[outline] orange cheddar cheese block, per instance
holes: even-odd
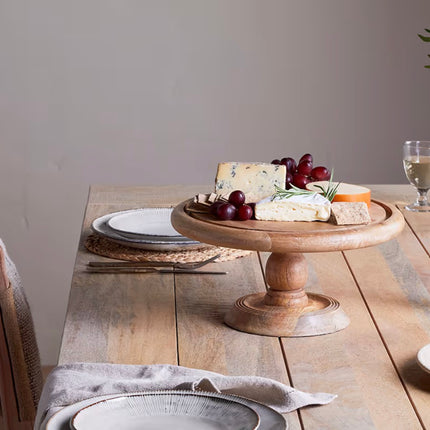
[[[363,186],[352,184],[340,183],[336,194],[333,199],[333,202],[365,202],[369,208],[370,207],[371,195],[371,190]],[[306,188],[312,191],[321,192],[321,190],[317,187],[318,185],[325,189],[327,189],[329,182],[327,181],[318,181],[307,184]]]

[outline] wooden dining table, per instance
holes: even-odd
[[[328,405],[310,406],[284,415],[290,429],[430,429],[430,375],[417,362],[417,352],[430,341],[430,213],[407,212],[403,206],[415,199],[415,192],[410,185],[366,185],[372,190],[372,198],[396,205],[405,217],[406,226],[397,237],[379,245],[347,251],[306,253],[309,273],[306,290],[335,297],[350,320],[348,327],[335,333],[306,337],[280,337],[249,334],[228,327],[224,322],[224,316],[238,297],[251,293],[266,291],[264,266],[269,254],[255,251],[246,256],[229,261],[210,263],[209,269],[227,271],[225,275],[200,275],[147,273],[143,274],[95,274],[86,272],[88,262],[109,260],[90,252],[84,247],[93,220],[105,214],[133,208],[174,206],[196,194],[213,191],[209,185],[132,186],[107,186],[95,185],[90,188],[74,270],[59,357],[59,364],[75,362],[102,362],[132,364],[171,364],[208,370],[228,375],[255,375],[274,379],[303,391],[333,393],[338,397]]]

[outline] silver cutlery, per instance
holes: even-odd
[[[90,268],[117,269],[133,269],[142,268],[165,267],[172,267],[176,269],[183,269],[192,270],[203,267],[207,264],[212,262],[219,258],[221,254],[218,254],[214,256],[203,261],[197,262],[185,263],[163,262],[132,262],[128,261],[104,262],[89,262],[88,265]]]
[[[215,275],[228,274],[224,271],[200,271],[192,269],[163,269],[152,267],[89,267],[86,271],[87,273],[116,274],[143,273],[180,274]]]

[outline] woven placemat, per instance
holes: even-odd
[[[218,254],[221,256],[216,261],[228,261],[249,255],[253,252],[251,251],[213,246],[206,246],[202,248],[189,250],[171,251],[156,251],[139,249],[125,246],[114,242],[97,234],[90,234],[85,242],[85,247],[91,252],[102,256],[121,260],[134,261],[172,262],[177,262],[181,263],[202,261]]]

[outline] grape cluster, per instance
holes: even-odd
[[[278,164],[285,165],[287,170],[285,189],[289,189],[292,185],[304,189],[309,182],[322,181],[330,179],[330,172],[325,166],[319,166],[313,167],[313,158],[311,154],[307,153],[301,157],[298,163],[296,163],[295,158],[287,157],[280,159],[274,159],[270,164]]]
[[[222,220],[231,220],[236,219],[242,221],[248,220],[252,218],[254,214],[253,204],[245,204],[245,195],[241,190],[236,190],[231,192],[229,196],[228,201],[222,200],[217,200],[210,206],[210,210],[211,214],[218,218]]]

